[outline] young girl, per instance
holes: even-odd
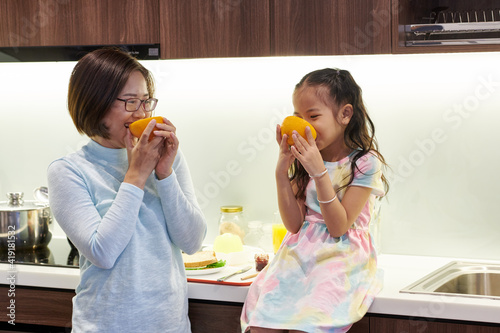
[[[294,114],[310,122],[317,132],[317,140],[313,139],[310,129],[306,129],[307,140],[293,132],[294,146],[288,147],[286,135],[281,137],[279,124],[276,134],[280,149],[276,170],[276,179],[280,214],[288,232],[273,260],[258,276],[250,288],[241,316],[243,332],[345,332],[366,313],[375,296],[381,289],[381,279],[377,274],[375,250],[369,232],[369,225],[373,212],[375,199],[384,195],[388,186],[381,170],[385,163],[383,156],[378,152],[374,132],[374,126],[363,104],[360,88],[347,70],[325,69],[309,73],[297,84],[293,96]]]

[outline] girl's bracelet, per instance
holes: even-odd
[[[337,197],[337,196],[336,194],[333,198],[327,201],[322,201],[318,199],[318,202],[322,204],[325,204],[333,202]]]
[[[310,174],[308,175],[312,178],[318,178],[326,174],[328,171],[326,168],[324,171],[320,173],[315,175],[310,175]]]

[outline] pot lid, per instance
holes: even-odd
[[[36,200],[42,203],[49,203],[48,190],[48,188],[43,186],[41,187],[39,187],[34,190],[34,196]]]
[[[8,192],[7,195],[8,201],[0,202],[0,211],[14,212],[15,211],[24,211],[41,209],[49,207],[48,202],[42,202],[38,201],[28,200],[27,201],[23,200],[24,192]]]

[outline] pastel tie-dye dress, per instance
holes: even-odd
[[[373,214],[376,197],[385,195],[381,175],[381,162],[369,152],[358,160],[354,179],[351,186],[372,187],[372,193],[358,218],[349,230],[342,236],[338,238],[331,237],[323,220],[318,202],[314,180],[309,182],[306,192],[306,218],[301,228],[297,234],[287,233],[280,248],[271,262],[257,277],[250,288],[241,314],[242,332],[248,331],[251,326],[279,329],[293,329],[308,332],[346,332],[353,324],[364,316],[376,295],[382,288],[381,270],[377,270],[376,252],[369,231],[369,224]],[[353,153],[338,162],[324,162],[335,190],[349,180],[351,161]],[[342,200],[345,190],[338,193],[338,199]]]

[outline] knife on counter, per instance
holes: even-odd
[[[222,282],[235,275],[240,274],[246,272],[252,268],[252,266],[247,266],[233,273],[223,277],[217,279],[218,282]]]

